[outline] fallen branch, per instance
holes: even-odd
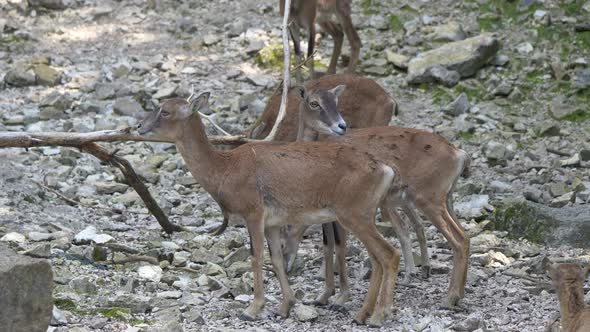
[[[291,0],[285,0],[284,9],[284,14],[282,24],[282,37],[284,61],[283,66],[283,88],[280,107],[278,115],[273,127],[265,139],[267,141],[273,141],[280,126],[286,114],[288,94],[290,83],[290,54],[288,34],[288,23],[290,12]]]
[[[130,164],[126,159],[111,154],[105,149],[96,143],[92,142],[90,143],[86,143],[81,146],[82,150],[91,154],[106,163],[110,164],[119,168],[129,183],[139,195],[150,212],[157,220],[166,233],[170,234],[174,232],[186,230],[183,227],[170,223],[167,217],[150,193],[146,186],[140,179]]]
[[[119,130],[108,130],[84,133],[48,132],[0,132],[0,148],[16,147],[27,148],[46,146],[55,146],[78,147],[86,143],[95,142],[139,141],[162,142],[168,142],[149,139],[133,133],[131,127]],[[259,142],[259,140],[248,139],[244,136],[219,136],[213,135],[208,138],[212,144],[225,145],[239,145],[251,142]]]

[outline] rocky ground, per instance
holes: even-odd
[[[353,1],[353,18],[363,41],[360,71],[383,85],[399,103],[401,112],[393,124],[436,130],[473,157],[471,178],[461,180],[455,193],[456,209],[471,238],[472,252],[466,295],[458,310],[442,310],[451,264],[451,249],[432,225],[426,228],[434,267],[432,278],[396,288],[394,312],[383,331],[540,331],[552,324],[558,313],[557,299],[542,268],[543,260],[588,259],[588,248],[590,210],[590,2],[583,0],[374,1]],[[135,165],[170,218],[191,230],[167,237],[117,171],[76,150],[66,148],[0,149],[0,239],[23,253],[50,259],[54,273],[54,314],[51,331],[113,331],[288,330],[332,331],[366,329],[351,323],[351,314],[298,304],[289,320],[282,320],[274,315],[280,296],[278,284],[267,263],[266,282],[267,305],[259,322],[242,322],[236,317],[252,298],[246,229],[232,226],[218,238],[205,234],[222,220],[218,207],[190,176],[176,150],[165,144],[120,143],[109,146]],[[218,122],[231,133],[241,133],[257,118],[279,78],[276,47],[280,40],[280,21],[274,1],[160,1],[158,8],[153,1],[41,0],[0,0],[0,129],[12,131],[90,131],[134,125],[136,114],[153,108],[161,98],[210,90]],[[486,51],[486,60],[460,69],[442,66],[421,73],[415,55],[434,49],[434,62],[451,57],[461,44],[444,45],[488,32],[497,45]],[[320,234],[311,232],[304,241],[291,283],[302,301],[319,293]],[[367,286],[367,257],[356,241],[352,241],[349,260],[353,289],[349,312],[359,309]],[[330,58],[331,40],[322,36],[317,60],[326,66]],[[122,263],[126,257],[148,256],[146,261]],[[73,206],[45,186],[77,201]],[[379,226],[395,242],[387,225]]]

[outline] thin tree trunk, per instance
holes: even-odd
[[[285,0],[284,14],[282,24],[282,38],[284,59],[283,78],[283,87],[280,108],[276,120],[272,129],[265,139],[267,141],[273,141],[276,135],[276,133],[284,118],[286,113],[288,97],[288,93],[290,86],[290,53],[288,31],[288,23],[290,11],[291,0]]]

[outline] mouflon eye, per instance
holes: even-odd
[[[315,101],[314,101],[310,103],[310,106],[313,108],[317,108],[319,107],[319,103]]]
[[[165,111],[161,111],[160,115],[161,114],[163,117],[167,117],[171,114],[169,112]]]

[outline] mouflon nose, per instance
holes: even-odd
[[[347,127],[347,124],[344,122],[340,122],[338,125],[338,127],[344,131],[346,131]]]

